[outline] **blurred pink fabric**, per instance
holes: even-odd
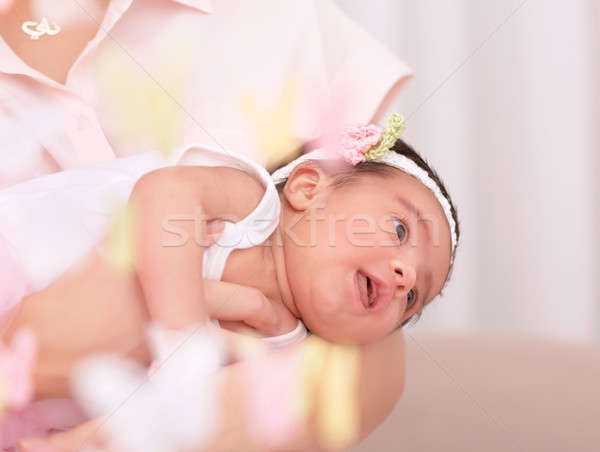
[[[87,419],[80,407],[71,399],[47,399],[32,403],[22,410],[12,410],[4,417],[0,429],[0,451],[14,451],[18,440],[28,437],[42,437],[55,432],[66,430],[83,422]]]
[[[26,293],[27,289],[26,279],[21,266],[17,261],[9,243],[4,238],[0,233],[0,334],[8,322],[11,309],[21,300]]]
[[[30,330],[25,328],[19,330],[12,336],[10,344],[0,344],[0,383],[3,394],[0,394],[0,403],[3,409],[7,407],[19,410],[26,407],[31,401],[34,393],[34,385],[32,375],[37,357],[37,350],[36,335]]]
[[[306,102],[314,91],[351,93],[351,99],[344,106],[347,120],[359,123],[369,122],[385,101],[386,106],[412,72],[403,62],[349,19],[331,0],[278,1],[272,0],[234,1],[112,0],[96,36],[91,40],[70,70],[64,86],[28,66],[0,39],[0,162],[0,188],[34,177],[63,169],[87,165],[166,146],[174,148],[190,142],[201,142],[222,147],[260,159],[250,144],[254,126],[241,107],[242,97],[248,96],[266,109],[278,100],[291,82],[295,93],[291,107],[294,119],[293,132],[301,141],[315,138],[314,112]]]

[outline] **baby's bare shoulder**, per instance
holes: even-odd
[[[141,198],[146,198],[155,201],[157,197],[164,196],[186,198],[193,202],[201,200],[204,208],[211,218],[221,218],[237,221],[249,215],[260,202],[264,194],[265,189],[261,182],[249,174],[239,169],[228,167],[184,166],[174,166],[158,169],[146,174],[136,183],[132,195]]]

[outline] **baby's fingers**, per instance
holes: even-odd
[[[221,281],[204,280],[205,304],[209,318],[227,321],[241,321],[265,335],[274,335],[278,332],[281,320],[274,308],[273,304],[259,289]]]

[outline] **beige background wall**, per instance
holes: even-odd
[[[535,339],[528,335],[487,334],[450,334],[414,333],[407,336],[407,384],[404,396],[390,417],[368,438],[350,452],[597,452],[600,448],[600,430],[597,423],[600,418],[600,393],[597,388],[600,377],[600,344]]]

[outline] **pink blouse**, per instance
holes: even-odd
[[[271,0],[236,1],[231,0],[112,0],[96,36],[90,41],[69,71],[65,85],[60,84],[28,66],[0,39],[0,188],[27,179],[59,170],[87,165],[153,149],[171,149],[193,142],[202,142],[248,155],[261,162],[253,143],[256,125],[248,115],[248,103],[259,111],[269,110],[293,86],[289,108],[293,114],[292,133],[303,141],[315,138],[316,132],[307,100],[319,95],[340,92],[352,93],[344,106],[348,120],[359,123],[369,122],[385,97],[394,96],[411,73],[405,64],[355,24],[330,0],[277,1]]]

